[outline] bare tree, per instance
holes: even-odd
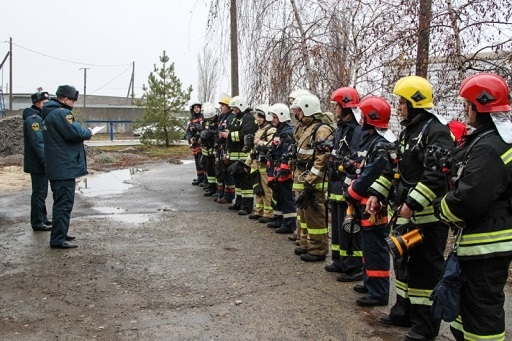
[[[218,74],[218,67],[219,63],[217,58],[213,54],[209,48],[202,49],[202,54],[198,58],[198,97],[199,101],[204,102],[214,102],[214,99],[219,79]]]

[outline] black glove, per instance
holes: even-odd
[[[315,193],[314,188],[312,185],[307,182],[304,182],[304,189],[296,200],[296,204],[298,208],[303,209],[307,209],[310,203],[314,209],[318,211],[318,202],[315,197]]]
[[[261,185],[262,184],[257,184],[253,186],[253,191],[255,195],[259,197],[263,197],[265,194],[263,189]]]
[[[277,171],[277,175],[278,177],[280,176],[285,177],[292,173],[289,170],[285,169],[280,169]]]
[[[431,205],[433,206],[434,212],[434,216],[439,219],[442,220],[441,217],[441,210],[440,206],[441,206],[442,197],[440,197],[435,199],[434,199]]]

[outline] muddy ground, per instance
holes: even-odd
[[[293,254],[294,245],[286,237],[235,213],[203,196],[201,188],[189,185],[195,169],[190,162],[178,165],[162,162],[124,164],[125,168],[109,171],[94,170],[90,176],[80,179],[69,233],[77,236],[78,248],[73,250],[50,250],[48,233],[31,231],[29,220],[30,181],[17,165],[0,167],[0,340],[318,340],[401,340],[407,329],[387,327],[375,321],[388,311],[390,307],[360,308],[354,303],[358,295],[351,289],[353,284],[336,282],[335,275],[324,272],[322,263],[307,264]],[[452,340],[444,323],[438,340]],[[51,211],[51,201],[48,197],[48,207]]]

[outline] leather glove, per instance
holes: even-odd
[[[441,217],[441,207],[440,209],[442,197],[440,197],[435,199],[434,199],[431,205],[433,206],[434,212],[434,216],[439,219],[442,220]]]
[[[259,184],[257,184],[253,186],[253,191],[256,196],[263,197],[265,194],[263,189],[261,185]]]
[[[278,178],[280,176],[285,177],[291,174],[291,172],[289,170],[285,169],[279,169],[277,173]]]
[[[318,202],[315,197],[315,193],[314,188],[312,185],[307,182],[304,182],[304,189],[296,200],[296,204],[298,208],[303,209],[307,209],[309,205],[310,203],[314,209],[318,211]]]

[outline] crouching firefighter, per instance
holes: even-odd
[[[504,288],[506,284],[512,257],[512,125],[508,115],[511,109],[508,86],[502,77],[491,73],[481,73],[469,77],[462,82],[459,95],[467,101],[464,110],[467,124],[475,128],[471,134],[466,136],[463,146],[456,150],[451,161],[453,178],[451,190],[435,205],[436,215],[444,221],[463,227],[457,253],[462,273],[465,279],[460,292],[460,314],[451,324],[451,331],[457,341],[468,340],[482,341],[511,339],[505,336]]]
[[[368,133],[364,136],[357,154],[361,157],[361,161],[356,164],[356,179],[352,181],[345,194],[345,198],[348,204],[354,206],[354,219],[360,219],[360,229],[363,257],[363,285],[354,285],[354,291],[367,295],[356,300],[356,304],[360,306],[386,306],[389,300],[390,276],[390,256],[386,240],[389,233],[387,210],[387,197],[380,201],[378,206],[367,207],[369,194],[379,194],[380,188],[385,188],[389,193],[390,183],[388,178],[393,176],[393,162],[396,157],[395,145],[396,137],[389,128],[389,121],[391,113],[391,108],[387,101],[382,98],[374,96],[368,96],[360,102],[359,107],[363,115],[363,130]],[[349,164],[347,172],[354,167]]]
[[[322,114],[318,97],[310,94],[301,96],[295,99],[291,107],[294,111],[295,115],[304,128],[297,135],[297,156],[294,174],[294,188],[300,191],[296,201],[301,224],[300,245],[294,251],[296,255],[300,255],[301,260],[308,262],[324,261],[328,252],[328,229],[325,217],[325,194],[327,187],[325,180],[325,173],[328,161],[328,154],[317,152],[315,141],[332,139],[333,130],[330,125],[323,123],[320,118]]]

